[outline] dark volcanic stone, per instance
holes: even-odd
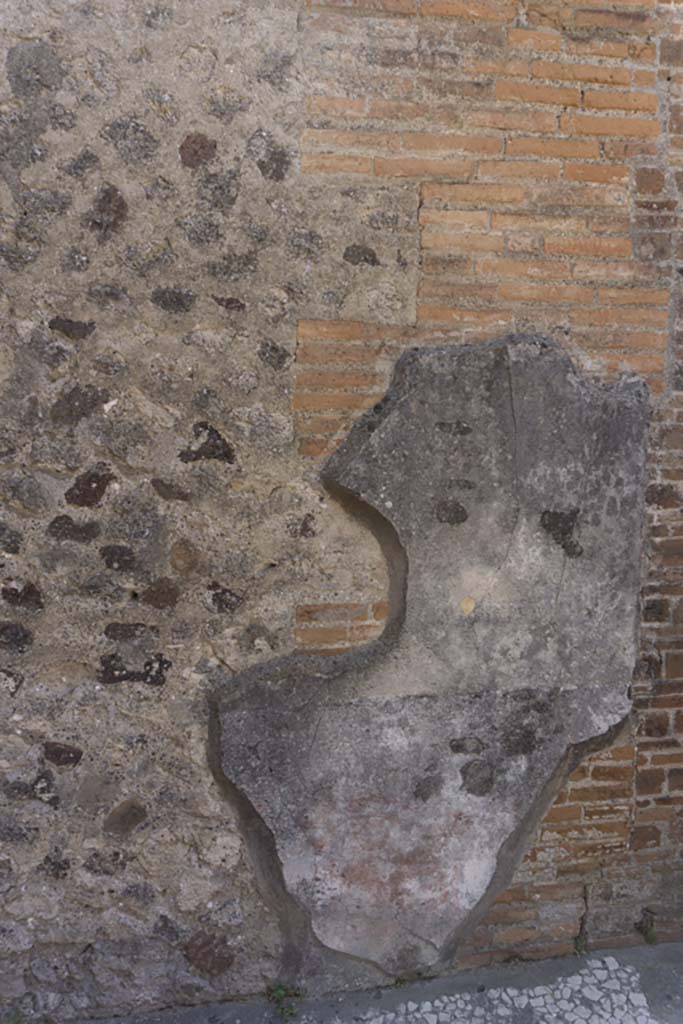
[[[3,814],[0,818],[0,841],[11,843],[21,843],[32,844],[38,838],[39,832],[37,827],[22,823],[14,818]]]
[[[124,871],[127,865],[132,858],[131,854],[126,851],[116,850],[96,850],[91,852],[83,864],[84,869],[95,876],[106,877],[111,877]]]
[[[211,139],[202,133],[189,133],[183,140],[179,147],[179,152],[182,164],[188,168],[195,169],[212,160],[216,153],[217,145],[215,140]]]
[[[44,606],[42,595],[37,586],[31,582],[27,582],[21,588],[16,584],[9,584],[2,587],[2,596],[7,603],[13,606],[22,607],[31,610],[41,610]]]
[[[148,160],[157,153],[159,142],[136,116],[132,115],[119,118],[106,126],[101,133],[106,140],[112,142],[125,163],[136,163]]]
[[[205,173],[200,180],[197,189],[198,197],[212,207],[222,212],[228,212],[235,204],[239,195],[240,185],[240,175],[236,169],[223,172]]]
[[[482,753],[485,748],[483,743],[476,737],[463,737],[450,739],[449,746],[451,751],[456,754],[468,754],[470,755]]]
[[[135,798],[128,798],[121,803],[108,814],[103,824],[103,830],[111,835],[126,836],[147,819],[147,812],[145,806]]]
[[[115,653],[100,657],[100,668],[98,672],[98,681],[106,685],[111,685],[126,682],[140,682],[146,685],[155,686],[161,686],[165,683],[167,670],[172,667],[172,663],[160,653],[156,654],[144,662],[142,670],[129,669],[125,665],[120,655]]]
[[[50,329],[58,332],[72,340],[83,340],[95,331],[95,321],[77,321],[61,317],[54,317],[47,323]]]
[[[176,583],[169,578],[164,577],[155,581],[142,593],[141,598],[142,602],[158,609],[170,608],[175,606],[180,596],[180,589]]]
[[[543,511],[541,515],[541,526],[552,538],[555,543],[562,548],[567,556],[571,558],[578,558],[584,551],[573,535],[578,523],[579,509],[575,508],[566,511],[550,510]]]
[[[65,72],[55,51],[47,42],[22,42],[8,49],[6,60],[6,70],[11,89],[15,96],[24,98],[33,97],[44,91],[56,91],[61,85]]]
[[[22,534],[17,530],[12,528],[6,523],[0,520],[0,551],[10,554],[15,554],[19,553],[22,543]]]
[[[226,937],[218,932],[210,932],[201,930],[193,933],[183,948],[184,955],[190,964],[201,974],[211,977],[216,977],[226,972],[234,962],[234,956]]]
[[[235,451],[232,445],[212,426],[206,422],[199,422],[194,424],[193,429],[194,437],[199,438],[205,434],[205,438],[196,449],[185,449],[179,453],[179,457],[182,462],[187,463],[204,460],[217,460],[233,464],[235,460]]]
[[[44,756],[49,762],[60,767],[73,767],[79,764],[83,756],[83,752],[80,748],[67,744],[56,741],[46,740],[43,745]]]
[[[50,411],[50,417],[53,422],[60,425],[75,426],[83,419],[89,416],[102,405],[109,400],[109,393],[104,389],[91,385],[76,385],[56,399]]]
[[[224,297],[212,295],[212,298],[215,303],[226,310],[234,312],[244,312],[247,308],[245,303],[240,299],[233,297]]]
[[[109,466],[103,463],[99,463],[93,467],[77,477],[74,483],[65,493],[65,500],[70,504],[81,507],[93,507],[99,504],[104,496],[109,485],[115,478]]]
[[[368,246],[360,244],[352,244],[347,247],[344,252],[343,257],[345,261],[355,266],[363,265],[372,266],[379,266],[379,260],[374,249]]]
[[[66,540],[86,544],[91,542],[98,537],[101,531],[100,525],[95,521],[77,522],[68,515],[59,515],[50,522],[47,528],[48,535],[58,540]]]
[[[128,293],[125,287],[110,283],[104,283],[90,285],[87,292],[88,298],[99,306],[109,306],[128,301]]]
[[[256,270],[258,263],[258,256],[256,251],[252,250],[245,253],[241,253],[234,251],[228,251],[222,254],[219,260],[210,262],[207,266],[208,273],[216,279],[226,281],[236,281]]]
[[[216,582],[211,582],[208,588],[211,594],[211,603],[215,610],[221,613],[233,613],[244,602],[244,597],[237,594],[229,588],[222,586]]]
[[[467,510],[457,500],[447,498],[438,500],[435,507],[435,513],[436,519],[440,522],[455,525],[464,523],[468,518]]]
[[[305,229],[297,229],[289,237],[287,243],[288,249],[294,256],[314,261],[318,259],[323,251],[324,245],[322,237],[316,231]]]
[[[18,623],[6,620],[0,621],[0,650],[4,649],[14,653],[22,654],[33,644],[33,636],[30,631]]]
[[[86,147],[82,150],[80,154],[63,167],[64,172],[70,176],[77,178],[81,178],[85,176],[94,169],[100,166],[100,162],[99,158],[93,151]]]
[[[491,792],[495,779],[493,768],[488,762],[481,760],[474,760],[469,762],[461,769],[461,773],[463,782],[463,788],[469,793],[476,796],[483,796]]]
[[[258,355],[261,361],[278,371],[283,369],[288,363],[291,357],[287,349],[270,340],[266,340],[261,343],[258,350]]]
[[[173,482],[163,480],[159,478],[153,478],[150,482],[155,491],[163,500],[170,501],[189,501],[192,494]]]
[[[291,166],[291,158],[286,148],[276,143],[271,134],[260,128],[250,137],[247,147],[248,154],[255,162],[263,178],[278,182],[284,180]]]
[[[114,185],[106,184],[98,191],[92,208],[84,217],[84,225],[96,234],[101,242],[108,240],[114,232],[118,231],[121,226],[127,218],[128,206],[123,194]]]
[[[53,773],[50,769],[45,769],[36,776],[31,785],[31,797],[53,808],[57,808],[60,802],[55,783],[55,777]]]
[[[43,860],[38,866],[37,870],[42,873],[56,880],[62,880],[68,875],[71,865],[70,860],[62,856],[56,852],[51,852],[45,856]]]
[[[187,289],[172,287],[160,287],[153,291],[151,297],[151,301],[166,312],[173,313],[185,313],[191,310],[196,300],[196,296],[191,290]]]
[[[135,569],[136,565],[136,558],[133,549],[125,545],[115,544],[103,546],[100,550],[100,554],[107,567],[115,571],[125,572],[129,572]]]

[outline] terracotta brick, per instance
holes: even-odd
[[[631,794],[631,786],[625,783],[620,784],[584,786],[572,786],[571,793],[572,800],[584,804],[594,802],[610,801],[629,798]]]
[[[503,147],[503,140],[496,136],[486,135],[466,135],[449,133],[441,134],[422,132],[405,132],[401,135],[403,148],[410,151],[439,151],[477,153],[492,155],[500,154]]]
[[[562,132],[566,134],[625,137],[646,137],[660,135],[660,125],[656,119],[637,117],[603,117],[586,114],[566,114],[561,117],[560,124]]]
[[[422,0],[420,12],[423,17],[433,17],[471,19],[481,19],[493,21],[509,21],[516,15],[516,3],[511,0]]]
[[[627,257],[631,255],[631,242],[629,238],[613,237],[598,238],[594,237],[580,238],[560,238],[546,238],[545,243],[545,251],[552,254],[615,257]]]
[[[629,781],[632,776],[632,768],[629,763],[624,765],[594,765],[591,769],[591,776],[594,781],[599,782],[612,782]]]
[[[598,292],[599,303],[619,305],[668,305],[670,294],[669,289],[656,289],[629,287],[621,288],[600,288]]]
[[[299,441],[298,448],[300,454],[307,456],[319,456],[329,453],[329,441],[326,439],[306,438]]]
[[[384,382],[382,376],[375,373],[368,373],[348,371],[344,372],[305,371],[297,373],[296,381],[297,387],[304,389],[333,389],[337,390],[354,389],[376,389]]]
[[[630,173],[629,167],[622,165],[586,163],[565,163],[564,168],[564,178],[571,181],[584,181],[606,183],[611,183],[628,181]]]
[[[422,280],[418,287],[418,295],[420,299],[431,298],[447,299],[456,304],[469,300],[476,303],[490,303],[495,300],[497,292],[495,285],[463,284],[446,280],[435,280],[428,278]]]
[[[560,33],[527,29],[511,29],[508,35],[509,42],[511,46],[528,47],[534,53],[543,51],[554,52],[562,50],[563,39]]]
[[[583,99],[583,104],[586,109],[644,111],[656,112],[658,108],[658,99],[655,93],[627,91],[601,90],[586,90]]]
[[[367,149],[385,151],[399,150],[401,143],[401,135],[382,132],[351,130],[307,129],[302,134],[301,140],[303,148],[307,150],[311,148],[334,149]]]
[[[372,157],[331,154],[317,154],[303,153],[301,159],[301,168],[304,173],[352,174],[365,175],[372,175],[375,171]]]
[[[437,250],[479,252],[502,252],[504,247],[504,241],[501,235],[485,234],[469,234],[465,232],[457,232],[449,233],[426,229],[422,233],[421,240],[423,249],[432,250]]]
[[[553,133],[556,129],[556,115],[550,112],[540,111],[529,111],[519,112],[502,110],[498,108],[473,111],[469,116],[469,120],[473,126],[482,127],[504,131],[516,131],[532,133]]]
[[[652,825],[644,825],[633,828],[629,846],[634,850],[641,850],[646,848],[659,847],[661,840],[661,833],[659,829]]]
[[[558,217],[529,214],[505,213],[492,213],[491,218],[493,230],[530,231],[557,234],[587,231],[587,223],[585,219],[574,217]]]
[[[349,629],[349,640],[355,644],[362,644],[373,640],[382,634],[382,626],[375,622],[355,625],[351,625]]]
[[[604,65],[587,65],[557,61],[537,61],[532,66],[532,73],[533,77],[549,80],[582,82],[624,85],[630,84],[630,72],[627,68]]]
[[[391,120],[411,120],[433,116],[433,110],[427,105],[410,102],[374,99],[369,102],[368,111],[370,117],[378,119]]]
[[[652,795],[661,791],[665,781],[665,772],[661,769],[645,769],[637,772],[636,777],[636,792],[639,796]]]
[[[666,679],[683,679],[683,652],[667,652],[664,661],[664,668]],[[681,542],[681,547],[683,551],[683,542]],[[683,442],[680,446],[683,447]]]
[[[298,643],[306,645],[339,643],[346,642],[348,638],[348,626],[320,626],[300,627],[295,630],[295,638]]]
[[[518,203],[523,202],[526,196],[524,188],[518,185],[479,184],[457,185],[439,184],[424,184],[422,191],[424,201],[439,200],[457,205],[464,204],[487,205]]]
[[[374,364],[379,357],[382,350],[380,346],[374,346],[336,345],[328,343],[308,343],[298,345],[296,358],[298,364],[312,364],[333,365],[338,363],[351,364]]]
[[[496,933],[496,943],[502,945],[513,945],[522,944],[536,938],[538,933],[535,927],[524,927],[520,925],[517,925],[506,928],[498,929]]]
[[[361,410],[369,407],[381,398],[381,391],[374,396],[365,394],[341,393],[298,392],[293,397],[292,406],[294,410],[308,410],[312,411],[332,409]]]
[[[555,284],[531,284],[519,282],[515,285],[500,285],[499,294],[503,301],[529,301],[547,304],[591,304],[594,298],[594,289],[588,286],[576,285],[568,285],[563,287]]]
[[[418,305],[418,322],[447,323],[467,323],[488,324],[502,326],[509,322],[509,316],[498,312],[475,310],[460,307],[440,306],[428,304]]]
[[[339,623],[340,620],[363,620],[368,614],[368,605],[363,602],[341,602],[327,603],[323,602],[318,604],[301,605],[296,608],[296,621],[300,624],[307,624],[325,622]]]
[[[497,81],[495,88],[495,99],[537,104],[546,104],[565,107],[570,106],[579,107],[581,102],[581,94],[578,87],[556,87],[516,81]]]
[[[374,172],[377,177],[414,177],[418,178],[435,177],[451,179],[468,179],[472,172],[473,166],[472,162],[467,160],[415,158],[407,157],[383,158],[377,157],[374,162]]]
[[[569,266],[568,262],[563,260],[528,260],[490,256],[477,260],[477,271],[483,275],[509,277],[517,279],[521,277],[539,280],[565,280],[570,277]]]
[[[551,807],[544,817],[544,822],[553,823],[551,822],[574,821],[581,820],[582,812],[580,805],[566,804],[568,805],[555,806]]]
[[[650,167],[641,167],[636,170],[636,187],[638,192],[652,195],[661,193],[664,189],[666,180],[664,172],[658,168]]]
[[[617,42],[600,38],[596,34],[593,38],[572,40],[567,40],[567,53],[579,55],[589,55],[621,59],[629,56],[629,45],[624,42]]]
[[[587,28],[595,30],[600,28],[609,29],[627,34],[640,34],[645,35],[657,32],[653,18],[644,18],[639,12],[633,13],[625,13],[613,12],[605,9],[595,11],[585,10],[577,10],[574,19],[575,26],[580,29]]]
[[[536,156],[549,159],[558,158],[589,159],[598,159],[600,155],[600,145],[597,141],[569,139],[547,139],[531,137],[513,137],[508,140],[506,147],[506,155],[513,157],[528,156]]]
[[[562,165],[556,162],[512,160],[501,160],[497,161],[480,161],[478,169],[478,178],[515,179],[559,179],[562,171]]]
[[[334,97],[319,96],[307,98],[307,110],[310,115],[321,115],[339,118],[356,118],[364,114],[366,106],[366,99],[352,99],[344,97]]]
[[[474,228],[480,228],[485,229],[489,227],[490,215],[487,211],[461,210],[441,210],[429,208],[422,208],[420,212],[420,223],[424,225],[438,225],[451,230]]]

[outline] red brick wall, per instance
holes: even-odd
[[[293,404],[301,453],[317,460],[333,449],[357,415],[380,398],[397,355],[407,346],[432,342],[473,343],[510,330],[544,331],[566,345],[587,371],[608,378],[630,370],[647,378],[653,397],[652,452],[648,493],[647,552],[643,573],[643,664],[633,687],[634,711],[615,744],[579,765],[545,817],[509,889],[499,898],[462,953],[463,964],[537,956],[680,935],[683,931],[683,374],[680,369],[683,313],[676,260],[683,257],[683,242],[676,230],[683,177],[683,2],[642,0],[310,0],[309,27],[323,54],[318,91],[308,99],[308,124],[302,139],[303,169],[339,190],[365,179],[413,182],[420,237],[420,265],[413,321],[393,324],[330,321],[300,322]],[[296,642],[307,649],[340,650],[379,635],[387,609],[361,593],[340,600],[320,593],[297,613]]]

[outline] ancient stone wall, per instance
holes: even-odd
[[[683,530],[680,517],[683,457],[679,203],[683,180],[683,12],[679,3],[644,0],[212,0],[141,4],[126,0],[10,0],[1,6],[4,69],[0,79],[0,384],[0,673],[3,729],[0,825],[0,1005],[6,1010],[63,1020],[258,993],[281,977],[284,938],[279,918],[260,890],[237,818],[206,764],[207,692],[213,680],[296,648],[340,651],[378,636],[386,615],[387,571],[378,543],[319,483],[319,467],[359,414],[382,396],[397,356],[413,344],[483,342],[510,330],[543,332],[567,349],[586,375],[608,380],[632,370],[648,380],[653,404],[640,671],[633,685],[634,712],[614,745],[579,766],[544,820],[511,886],[460,951],[460,964],[674,936],[683,919],[680,859],[683,794]]]

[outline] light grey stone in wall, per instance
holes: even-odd
[[[394,576],[392,620],[382,640],[357,653],[330,659],[300,656],[274,661],[231,679],[215,693],[215,767],[242,820],[272,899],[299,921],[289,938],[302,959],[295,969],[314,975],[322,948],[347,955],[350,978],[364,963],[390,975],[442,966],[512,873],[523,845],[578,755],[604,742],[629,711],[628,689],[635,660],[647,415],[646,389],[636,380],[601,386],[581,378],[567,356],[541,339],[517,337],[479,347],[415,349],[401,357],[384,400],[361,419],[322,472],[332,491],[371,510],[369,521],[383,538]]]

